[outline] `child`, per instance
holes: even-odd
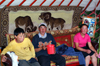
[[[35,52],[34,47],[31,42],[28,38],[25,38],[24,34],[24,30],[20,28],[16,28],[14,31],[14,33],[15,39],[10,42],[7,47],[3,50],[1,54],[2,56],[2,62],[6,62],[7,57],[4,55],[9,51],[13,51],[18,57],[19,62],[19,66],[31,66],[35,65],[36,66],[40,66],[38,62],[36,61],[35,56]]]

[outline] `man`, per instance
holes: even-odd
[[[56,54],[56,52],[53,54],[49,55],[47,52],[47,47],[45,47],[49,44],[54,44],[56,48],[56,43],[52,35],[48,33],[46,33],[47,29],[47,25],[45,23],[41,23],[38,28],[39,29],[39,33],[34,36],[32,42],[34,46],[36,54],[36,55],[41,66],[50,66],[50,61],[52,61],[56,63],[56,65],[63,66],[65,66],[65,58],[58,54]]]

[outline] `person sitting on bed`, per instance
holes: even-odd
[[[83,54],[85,58],[86,66],[89,66],[90,58],[92,58],[92,60],[93,66],[97,66],[97,59],[98,53],[97,52],[92,45],[91,42],[90,36],[87,34],[88,28],[89,27],[85,24],[83,24],[79,27],[81,28],[81,32],[77,33],[74,37],[74,45],[75,51],[81,51]]]
[[[9,51],[13,51],[18,57],[19,62],[19,66],[40,66],[40,65],[35,58],[35,50],[33,45],[32,44],[32,43],[29,38],[25,38],[24,31],[22,28],[16,28],[14,31],[14,33],[15,39],[10,42],[7,47],[3,50],[1,54],[2,56],[2,62],[6,62],[7,61],[7,57],[4,55]]]
[[[46,33],[47,29],[47,25],[45,23],[41,23],[38,28],[39,29],[39,33],[34,36],[32,42],[34,46],[37,58],[38,58],[38,62],[39,62],[41,66],[50,66],[50,61],[52,61],[56,63],[56,65],[63,66],[65,66],[65,58],[61,56],[61,55],[56,53],[56,52],[53,54],[49,54],[47,53],[47,49],[46,44],[47,46],[50,42],[50,44],[54,44],[56,48],[56,43],[53,37],[50,33]],[[42,45],[43,45],[43,46],[42,47]]]

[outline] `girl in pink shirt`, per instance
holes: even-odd
[[[90,58],[92,58],[92,60],[93,66],[97,66],[97,57],[95,57],[99,55],[98,54],[96,50],[94,48],[91,43],[91,40],[88,34],[87,35],[88,27],[86,24],[83,24],[79,27],[81,28],[81,32],[77,33],[74,37],[74,45],[75,51],[81,51],[83,54],[85,58],[86,66],[89,66]],[[88,46],[87,47],[87,45],[88,45]]]
[[[86,35],[83,37],[81,36],[81,32],[77,33],[74,37],[74,42],[75,42],[79,43],[79,47],[85,47],[87,42],[91,42],[91,40],[88,34],[84,34]],[[75,45],[74,43],[74,47],[75,49]]]

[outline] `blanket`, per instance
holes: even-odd
[[[61,45],[57,47],[56,46],[56,50],[57,54],[64,55],[74,56],[78,56],[78,58],[80,65],[87,65],[85,63],[85,59],[82,53],[83,52],[75,52],[73,47],[68,47],[67,45],[63,44]]]

